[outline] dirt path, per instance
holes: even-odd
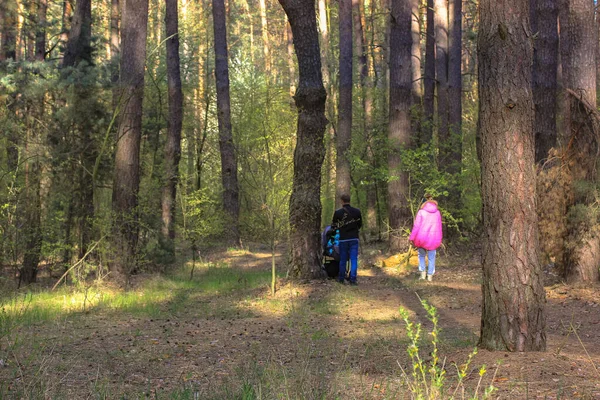
[[[178,287],[170,301],[158,305],[154,313],[141,315],[117,309],[98,309],[86,314],[69,315],[57,320],[23,326],[0,343],[0,357],[9,366],[0,367],[0,381],[8,398],[132,398],[163,398],[167,395],[193,399],[226,399],[254,395],[246,398],[349,399],[408,398],[398,363],[409,368],[406,352],[407,340],[398,309],[403,306],[426,328],[431,328],[418,298],[425,299],[438,309],[442,331],[440,342],[442,359],[446,360],[449,381],[455,375],[450,365],[463,363],[477,341],[480,319],[480,276],[477,261],[442,258],[433,283],[417,282],[413,275],[401,275],[394,270],[364,266],[370,262],[364,259],[359,270],[359,287],[342,286],[333,281],[317,281],[299,285],[280,281],[283,285],[275,296],[270,296],[268,289],[270,261],[266,253],[229,253],[213,255],[211,261],[226,264],[232,276],[225,276],[217,289],[201,290]],[[489,368],[483,384],[499,387],[496,397],[506,399],[600,399],[600,375],[593,365],[600,366],[600,300],[597,290],[578,290],[559,285],[548,288],[548,352],[521,354],[480,351],[473,361],[467,387],[475,388],[480,365],[486,364]],[[197,282],[214,278],[212,270],[197,269]],[[265,281],[253,279],[255,272],[264,273]],[[422,356],[428,358],[428,345],[423,343]],[[570,330],[571,325],[576,328],[577,335]]]

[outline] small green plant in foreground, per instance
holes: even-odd
[[[405,323],[409,342],[407,349],[412,366],[412,372],[408,372],[398,363],[402,371],[402,377],[409,390],[413,400],[439,400],[468,399],[472,400],[489,399],[496,389],[492,384],[482,389],[481,386],[483,378],[487,371],[484,364],[479,370],[479,379],[477,385],[470,395],[464,385],[465,378],[469,375],[469,368],[473,358],[477,353],[477,347],[473,350],[464,364],[460,366],[454,365],[457,371],[456,382],[448,382],[446,378],[445,359],[441,362],[438,352],[439,331],[438,324],[438,318],[436,308],[428,304],[425,300],[421,300],[421,304],[427,312],[427,316],[433,325],[430,332],[432,349],[430,354],[431,360],[425,361],[420,354],[422,328],[421,324],[412,322],[406,309],[400,307],[400,315]]]

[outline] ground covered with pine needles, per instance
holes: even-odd
[[[193,267],[189,261],[170,274],[135,276],[133,289],[124,293],[98,280],[49,292],[56,279],[44,278],[38,286],[17,292],[7,270],[0,282],[0,399],[160,399],[418,399],[481,398],[494,387],[489,399],[600,399],[600,297],[597,288],[575,288],[561,284],[548,270],[548,319],[547,323],[548,351],[541,353],[476,352],[467,366],[479,333],[481,290],[480,257],[472,252],[452,256],[441,252],[433,282],[416,281],[415,266],[399,267],[395,262],[382,262],[381,251],[374,246],[362,249],[358,286],[339,285],[334,281],[289,282],[280,271],[276,295],[270,293],[270,255],[257,249],[215,251]],[[418,341],[411,340],[399,308],[406,309],[410,323],[423,325]],[[439,331],[432,335],[433,324],[421,302],[435,306]],[[284,265],[285,256],[279,255],[279,265]],[[435,369],[435,383],[430,382]]]

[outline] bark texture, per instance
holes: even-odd
[[[239,227],[239,190],[237,172],[237,159],[233,139],[231,122],[230,95],[229,91],[230,87],[229,78],[225,7],[224,0],[213,0],[214,41],[215,53],[215,73],[217,92],[217,109],[219,132],[219,142],[221,158],[221,171],[223,190],[223,206],[227,219],[226,231],[230,242],[238,245],[240,240]]]
[[[481,334],[479,345],[489,350],[532,351],[546,350],[543,273],[538,257],[538,233],[536,209],[533,128],[533,102],[531,90],[531,72],[533,52],[529,21],[529,0],[502,2],[494,0],[482,0],[480,4],[480,29],[478,42],[479,92],[480,102],[479,121],[482,161],[481,167],[482,175],[483,225],[484,232]]]
[[[320,235],[321,221],[321,204],[320,200],[321,170],[324,157],[324,149],[323,138],[326,125],[325,110],[326,95],[321,72],[321,62],[314,0],[279,0],[287,15],[292,29],[294,44],[299,66],[299,86],[294,98],[298,112],[297,141],[294,156],[294,174],[292,192],[290,200],[290,243],[291,249],[289,275],[298,278],[316,278],[322,276]]]
[[[47,14],[47,0],[38,0],[37,7],[37,25],[36,29],[35,52],[35,57],[36,61],[44,61],[46,53],[46,36]]]
[[[119,37],[119,25],[120,19],[119,0],[111,0],[110,19],[110,54],[111,76],[111,82],[114,88],[112,101],[113,103],[113,113],[117,110],[119,100],[118,96],[119,94],[117,89],[119,77],[120,42]]]
[[[426,34],[425,55],[424,78],[424,125],[422,130],[421,143],[429,143],[433,136],[434,112],[435,90],[435,35],[434,8],[433,0],[426,0],[427,7],[426,12]]]
[[[0,61],[4,61],[10,59],[16,61],[16,49],[18,30],[18,5],[16,0],[7,0],[2,2],[0,8],[2,15],[2,32],[0,44]]]
[[[390,147],[388,158],[388,166],[389,174],[393,177],[388,184],[388,213],[390,229],[389,240],[390,252],[397,252],[406,247],[406,239],[402,237],[403,230],[410,222],[411,214],[408,206],[409,190],[408,174],[401,167],[401,150],[411,146],[411,121],[410,110],[412,103],[412,42],[411,21],[412,17],[410,0],[392,0],[391,6],[390,35],[390,58],[389,129],[388,136]]]
[[[65,53],[63,59],[63,66],[76,66],[79,62],[85,61],[91,64],[92,60],[91,31],[92,18],[91,9],[91,0],[77,0],[74,16]]]
[[[343,194],[350,194],[351,183],[349,153],[351,145],[352,133],[352,109],[353,75],[352,71],[353,61],[353,55],[352,26],[353,22],[352,13],[352,0],[339,0],[339,41],[340,45],[339,58],[339,100],[338,111],[339,115],[336,139],[336,200]]]
[[[451,147],[450,140],[450,134],[448,122],[448,109],[449,105],[448,90],[448,0],[434,0],[435,40],[435,57],[437,104],[439,154],[438,165],[443,169],[449,161],[448,154]]]
[[[165,174],[162,195],[162,237],[164,246],[171,256],[174,256],[175,227],[174,226],[177,186],[179,179],[179,164],[181,157],[181,136],[183,117],[183,95],[181,81],[178,26],[178,13],[177,0],[166,0],[166,10],[165,19],[167,42],[166,40],[167,74],[169,110],[167,138],[165,149]]]
[[[123,284],[128,284],[128,278],[135,265],[138,236],[138,197],[140,178],[140,149],[144,79],[144,71],[146,55],[146,40],[148,17],[148,0],[129,0],[123,5],[121,35],[122,55],[120,63],[120,85],[122,103],[115,154],[115,167],[113,184],[112,205],[114,215],[112,245],[115,255],[110,269],[114,279]]]
[[[532,82],[535,111],[534,130],[536,163],[541,164],[547,159],[550,149],[557,145],[557,126],[556,121],[557,99],[557,76],[559,45],[558,36],[558,4],[556,0],[531,0],[531,21],[532,31],[536,38],[534,42],[534,56]]]

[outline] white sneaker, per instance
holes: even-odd
[[[427,275],[426,277],[427,281],[431,282],[432,280],[432,275]]]
[[[426,278],[426,271],[422,271],[420,272],[420,276],[419,280],[425,280]]]

